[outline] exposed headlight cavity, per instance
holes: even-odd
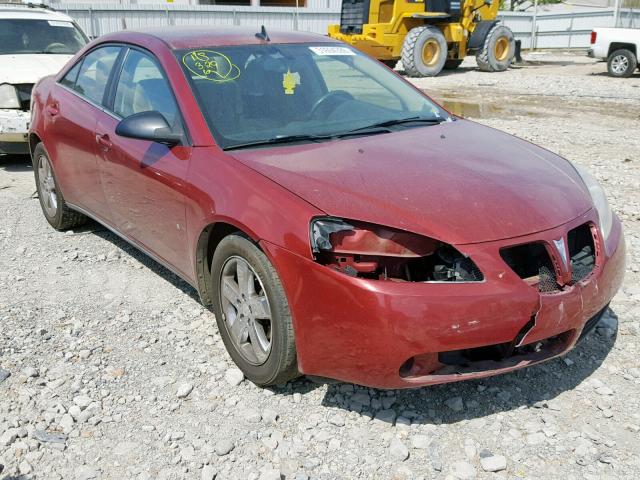
[[[311,224],[311,230],[312,250],[315,254],[321,251],[330,251],[332,248],[330,237],[331,233],[353,230],[354,227],[340,219],[330,218],[315,219]]]
[[[588,189],[595,207],[598,213],[601,231],[604,238],[608,238],[612,228],[613,218],[613,213],[610,207],[604,190],[597,180],[585,169],[576,165],[575,167]]]
[[[4,83],[0,85],[0,108],[5,109],[20,109],[20,102],[16,88],[12,85]]]
[[[315,260],[319,263],[349,276],[380,280],[422,282],[470,282],[483,280],[483,275],[473,261],[452,246],[431,238],[405,231],[364,222],[327,217],[313,219],[310,227],[311,245]]]

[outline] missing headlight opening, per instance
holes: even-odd
[[[528,284],[537,288],[540,293],[557,293],[564,288],[558,281],[556,270],[545,246],[542,242],[534,242],[500,249],[500,255],[513,271]],[[572,285],[586,278],[593,270],[596,264],[597,252],[597,237],[595,227],[589,223],[585,223],[569,231],[567,237],[567,244],[571,269],[571,281],[565,285]]]
[[[572,284],[584,279],[591,273],[595,266],[596,260],[596,239],[595,230],[591,224],[584,224],[569,231],[568,236],[568,244],[572,274]]]
[[[317,262],[348,275],[356,277],[381,280],[417,282],[478,282],[484,280],[483,275],[474,262],[449,244],[408,232],[350,220],[323,219],[315,221],[312,227],[312,245]]]

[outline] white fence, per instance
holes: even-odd
[[[588,48],[590,40],[590,33],[594,27],[612,27],[614,22],[614,9],[606,9],[592,11],[556,14],[540,14],[513,12],[500,12],[499,17],[513,31],[516,38],[522,41],[522,48],[529,49],[534,48]],[[640,28],[640,11],[634,11],[627,9],[621,9],[617,23],[618,27],[630,27]]]
[[[119,30],[172,25],[212,25],[259,26],[264,25],[268,28],[286,30],[300,30],[326,34],[328,25],[340,22],[340,0],[315,0],[312,8],[216,6],[160,5],[121,5],[97,2],[91,3],[64,3],[56,8],[73,16],[86,33],[92,37]],[[522,48],[585,48],[589,46],[590,33],[593,28],[613,26],[613,8],[587,12],[554,14],[535,14],[528,12],[500,12],[500,19],[513,30],[517,39],[522,40]],[[621,9],[618,26],[640,28],[640,11]]]

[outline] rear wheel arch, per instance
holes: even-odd
[[[612,42],[609,46],[607,55],[608,57],[617,50],[623,49],[631,52],[637,57],[637,52],[636,45],[632,43],[616,42]]]

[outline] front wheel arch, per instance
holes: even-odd
[[[203,228],[200,234],[196,245],[195,266],[197,289],[202,303],[207,309],[212,310],[215,296],[210,287],[211,273],[210,269],[213,256],[218,245],[224,238],[232,234],[240,234],[250,240],[260,249],[260,246],[257,238],[246,231],[247,230],[226,221],[221,220],[209,224]]]

